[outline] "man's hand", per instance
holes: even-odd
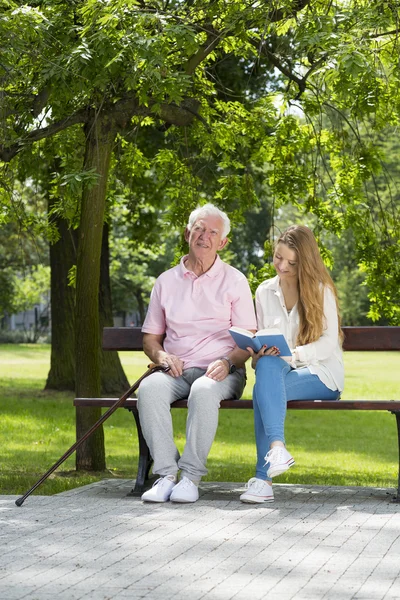
[[[157,358],[156,362],[170,367],[168,374],[173,377],[177,377],[181,376],[183,372],[183,368],[184,364],[182,360],[178,357],[176,355],[170,354],[162,350],[162,351],[157,352]]]
[[[227,361],[223,359],[219,359],[212,362],[208,367],[205,375],[214,380],[219,381],[223,381],[229,373],[229,365]]]

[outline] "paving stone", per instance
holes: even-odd
[[[13,496],[0,496],[0,600],[165,600],[277,600],[348,600],[400,600],[400,504],[392,503],[393,491],[377,488],[310,486],[275,484],[275,503],[266,505],[245,505],[238,501],[244,486],[236,483],[201,483],[200,500],[195,505],[163,504],[144,504],[139,498],[126,496],[132,488],[132,481],[112,479],[50,497],[32,496],[18,509]]]

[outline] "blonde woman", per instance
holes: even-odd
[[[285,336],[292,351],[292,358],[281,358],[277,347],[263,347],[257,354],[248,347],[256,373],[253,396],[257,461],[255,477],[249,480],[246,492],[241,495],[240,501],[250,503],[273,502],[272,478],[287,471],[295,462],[285,445],[284,426],[288,400],[338,400],[344,384],[344,373],[341,344],[342,338],[336,290],[333,282],[322,260],[315,237],[309,228],[297,224],[288,228],[279,238],[275,247],[273,262],[277,275],[261,284],[256,293],[256,308],[258,329],[273,327],[279,328]]]

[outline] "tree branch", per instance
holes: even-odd
[[[208,123],[207,122],[197,111],[200,105],[200,102],[194,99],[190,98],[183,102],[181,106],[181,109],[190,113],[191,114],[203,124],[209,133],[211,133],[211,129]]]
[[[9,146],[4,145],[0,145],[0,160],[4,162],[10,162],[15,155],[22,150],[24,146],[49,137],[73,125],[80,123],[82,124],[87,123],[93,118],[93,114],[88,107],[69,116],[46,127],[37,129],[30,132],[23,138]],[[112,105],[108,106],[104,106],[101,112],[107,114],[108,118],[116,123],[120,128],[124,128],[134,115],[139,115],[147,116],[154,115],[152,108],[153,102],[148,106],[140,106],[135,95],[134,96],[124,98]],[[170,124],[181,126],[186,126],[193,122],[194,117],[198,118],[208,127],[207,123],[201,118],[197,111],[200,105],[199,101],[193,98],[187,98],[179,106],[175,104],[161,104],[160,113],[161,119]]]
[[[299,90],[299,92],[295,98],[296,100],[299,99],[302,94],[305,90],[306,89],[307,81],[310,75],[323,64],[328,56],[327,54],[322,56],[322,57],[312,64],[310,68],[306,73],[302,79],[302,86]]]
[[[257,40],[253,39],[251,41],[252,45],[256,47],[258,51],[266,56],[273,66],[274,66],[291,81],[293,81],[299,87],[299,92],[295,99],[299,99],[306,89],[307,80],[311,73],[321,66],[326,59],[327,55],[322,56],[319,60],[312,64],[310,68],[302,78],[294,74],[291,69],[283,65],[275,55],[264,45],[260,45]]]
[[[227,34],[227,32],[221,32],[216,30],[211,24],[202,26],[201,31],[207,31],[207,39],[204,45],[200,47],[198,51],[187,61],[185,68],[185,73],[191,75],[197,67],[214,49],[218,44]],[[267,19],[271,22],[277,22],[292,14],[295,14],[309,4],[310,0],[296,0],[288,13],[288,11],[283,9],[273,10]]]
[[[250,41],[253,46],[257,48],[258,51],[266,56],[273,66],[274,66],[283,74],[289,79],[297,84],[302,93],[305,89],[305,82],[303,82],[303,79],[294,74],[291,70],[283,65],[279,60],[265,45],[261,44],[255,39],[251,39]]]
[[[149,106],[139,105],[138,101],[136,96],[127,96],[108,108],[105,109],[110,118],[113,119],[120,128],[124,129],[130,121],[133,116],[156,116],[151,107],[156,103],[150,100]],[[193,115],[201,120],[197,112],[200,105],[199,101],[193,98],[187,98],[179,105],[172,103],[162,103],[160,106],[160,119],[168,123],[179,126],[185,126],[190,124],[193,120]]]
[[[368,37],[372,39],[388,35],[398,35],[400,34],[400,30],[398,29],[394,29],[396,30],[388,31],[384,32],[375,34],[369,34],[369,36]]]
[[[36,119],[38,117],[46,105],[49,97],[50,91],[50,86],[46,86],[34,97],[32,107],[32,113]]]
[[[189,75],[193,74],[198,65],[213,51],[223,37],[223,34],[214,29],[210,24],[206,29],[207,33],[207,37],[206,41],[191,58],[189,58],[186,64],[185,69],[185,73]]]
[[[186,98],[179,106],[174,104],[165,104],[161,105],[161,119],[171,124],[178,126],[186,126],[191,124],[196,116],[197,118],[207,125],[197,112],[201,102],[193,98]]]
[[[88,122],[88,109],[85,108],[44,128],[37,129],[30,132],[22,139],[16,142],[10,146],[0,145],[0,159],[4,162],[10,162],[11,160],[24,146],[51,136],[75,124]]]
[[[39,116],[43,109],[46,105],[49,95],[50,91],[50,87],[44,87],[37,95],[25,93],[15,92],[11,92],[0,89],[0,98],[13,98],[26,100],[30,100],[32,104],[31,109],[32,114],[35,118]],[[2,114],[3,118],[14,114],[18,114],[19,110],[15,107],[13,109],[5,110],[4,109]]]
[[[272,10],[268,17],[268,22],[278,22],[291,15],[295,15],[309,4],[311,0],[296,0],[290,10],[286,8],[282,9]]]

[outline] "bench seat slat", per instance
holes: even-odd
[[[336,401],[302,400],[288,402],[288,409],[335,410],[400,410],[400,401],[392,400],[342,400]],[[74,402],[74,406],[85,406],[110,407],[118,401],[118,398],[75,398]],[[241,400],[223,400],[221,403],[221,408],[248,409],[253,409],[253,404],[251,400],[239,399]],[[187,400],[183,399],[177,401],[172,404],[172,408],[187,408]],[[136,398],[128,398],[123,407],[127,408],[136,407],[137,402]]]

